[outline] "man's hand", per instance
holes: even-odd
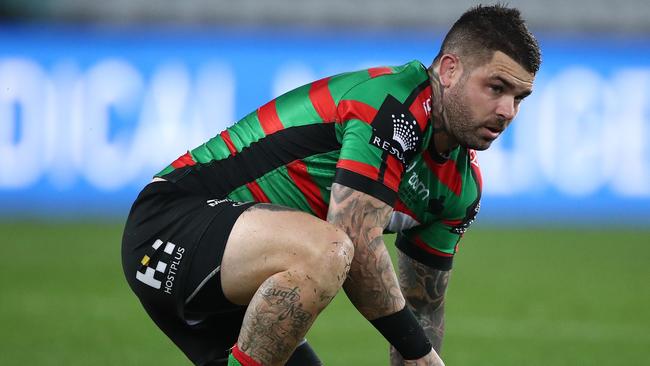
[[[404,360],[403,366],[444,366],[443,362],[436,352],[432,349],[430,353],[423,357],[419,359],[415,360]]]

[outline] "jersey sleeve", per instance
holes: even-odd
[[[477,200],[467,209],[465,218],[455,220],[441,220],[433,222],[427,225],[419,226],[413,228],[405,231],[399,235],[395,245],[405,254],[414,259],[428,266],[441,270],[451,270],[455,253],[456,254],[460,240],[469,227],[473,223],[480,208],[480,201]]]
[[[452,227],[441,222],[437,222],[424,227],[415,228],[398,235],[396,246],[406,255],[428,266],[441,270],[449,270],[452,268],[453,258],[462,235],[452,231]]]
[[[338,110],[340,121],[341,149],[334,182],[359,190],[381,200],[389,205],[394,206],[400,181],[403,175],[405,167],[419,149],[423,139],[419,126],[407,107],[388,93],[378,109],[352,96],[348,99],[343,100],[339,103]]]

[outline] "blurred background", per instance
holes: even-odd
[[[387,0],[236,0],[115,0],[108,2],[85,0],[0,0],[0,283],[0,365],[86,365],[189,364],[147,318],[124,281],[119,258],[120,232],[132,201],[154,173],[270,99],[297,86],[331,74],[380,65],[398,65],[417,58],[427,66],[438,51],[443,36],[456,19],[477,1]],[[449,365],[585,365],[608,364],[646,365],[650,356],[650,45],[650,3],[646,0],[547,0],[516,0],[508,3],[520,9],[542,46],[543,62],[532,96],[526,100],[513,126],[487,151],[479,153],[484,183],[484,196],[478,220],[461,243],[448,293],[448,329],[442,356]],[[308,336],[328,365],[388,365],[386,346],[342,294],[323,314]]]

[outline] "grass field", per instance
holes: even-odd
[[[511,230],[478,228],[470,231],[462,243],[450,284],[447,306],[447,335],[442,357],[448,366],[475,365],[648,365],[650,361],[650,231]],[[119,248],[121,226],[114,224],[85,224],[1,223],[0,231],[0,365],[190,365],[187,361],[149,320],[128,288],[121,272]],[[316,322],[308,337],[327,365],[387,365],[386,344],[357,313],[344,295],[340,294]]]

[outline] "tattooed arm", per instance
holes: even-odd
[[[405,300],[399,288],[398,281],[388,253],[383,241],[383,231],[389,219],[392,208],[380,200],[354,189],[336,183],[332,185],[328,221],[341,228],[347,233],[355,246],[355,253],[347,279],[342,287],[351,301],[364,317],[371,320],[397,312],[405,306]]]
[[[328,221],[341,228],[347,233],[355,246],[354,255],[347,278],[343,285],[344,290],[351,301],[363,316],[369,320],[374,320],[378,318],[393,314],[403,309],[406,303],[398,282],[390,257],[383,241],[383,231],[390,217],[392,208],[380,200],[359,191],[335,183],[332,186],[330,204],[328,215]],[[425,366],[445,366],[433,349],[428,354],[416,360],[401,361],[402,365]]]
[[[437,270],[420,263],[398,251],[398,260],[400,285],[409,306],[423,327],[435,350],[439,355],[444,333],[444,302],[450,271]],[[391,365],[402,365],[403,361],[398,352],[391,346]]]

